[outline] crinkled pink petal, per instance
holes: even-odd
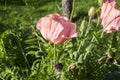
[[[57,42],[57,43],[65,41],[71,38],[76,37],[77,33],[76,32],[76,25],[75,24],[68,21],[64,22],[61,22],[61,26],[66,26],[62,28],[64,28],[64,29],[59,35],[57,39],[54,40]]]
[[[64,31],[62,31],[62,34],[61,32],[60,36],[64,36],[64,37],[69,39],[70,38],[74,37],[74,36],[76,33],[76,25],[74,23],[66,22],[66,24],[61,24],[64,26],[67,26],[65,27],[64,27]]]
[[[111,9],[116,8],[116,2],[113,0],[104,0],[103,4],[101,8],[101,13],[100,17],[102,18],[108,14],[109,12],[110,14]]]
[[[116,4],[114,0],[104,0],[104,2],[101,8],[101,12],[100,16],[102,20],[102,23],[104,31],[105,32],[109,33],[115,30],[118,30],[119,32],[120,24],[120,11],[116,9]]]
[[[51,24],[52,28],[50,32],[52,32],[48,35],[51,35],[50,40],[51,38],[51,42],[55,42],[56,44],[56,41],[54,41],[58,38],[59,34],[63,31],[63,26],[61,26],[61,24],[57,22],[54,22],[53,20],[52,26]],[[55,27],[54,28],[54,26],[55,26]]]
[[[48,40],[48,34],[47,36],[48,31],[48,27],[49,28],[51,24],[50,23],[50,19],[49,19],[46,17],[42,18],[38,21],[36,28],[37,26],[37,28],[41,33],[43,37],[47,40]]]

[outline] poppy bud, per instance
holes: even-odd
[[[95,7],[92,6],[89,10],[88,12],[88,16],[93,18],[95,15],[96,11]]]
[[[85,32],[86,29],[88,25],[87,21],[84,19],[86,18],[84,18],[81,23],[80,28],[81,33]]]
[[[115,53],[114,53],[111,51],[110,50],[109,56],[110,58],[114,58],[115,57]]]
[[[63,66],[61,62],[60,64],[59,62],[55,64],[54,67],[54,68],[58,70],[62,70]]]
[[[72,72],[75,71],[76,67],[75,65],[73,66],[71,66],[69,70]]]

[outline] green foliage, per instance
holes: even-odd
[[[78,34],[76,38],[71,39],[59,45],[56,45],[47,41],[43,38],[38,30],[36,30],[36,23],[39,18],[46,15],[50,13],[61,13],[61,4],[59,0],[39,0],[41,1],[35,0],[1,0],[0,7],[0,20],[0,79],[7,80],[119,80],[120,71],[120,67],[118,63],[115,63],[115,60],[119,62],[120,54],[119,56],[120,48],[120,41],[119,43],[120,37],[119,39],[120,34],[119,32],[115,32],[108,34],[104,33],[101,26],[99,16],[99,7],[97,3],[97,1],[89,0],[87,4],[85,0],[76,0],[75,4],[75,8],[73,14],[73,21],[76,22],[77,26],[77,30]],[[96,6],[96,10],[98,7],[98,11],[96,11],[96,15],[95,18],[98,19],[97,23],[93,23],[91,18],[88,17],[87,13],[88,9],[92,6]],[[54,67],[55,62],[56,63],[58,62],[62,63],[64,69],[60,70],[56,70]],[[112,51],[116,54],[113,61],[110,60],[109,56],[110,51]],[[72,71],[70,71],[71,66],[75,66],[75,69]],[[85,4],[86,5],[81,5],[81,4]]]

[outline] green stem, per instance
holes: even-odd
[[[89,17],[88,27],[90,27],[91,19],[93,18]]]
[[[82,46],[83,41],[81,41],[81,44],[80,42],[77,50],[77,52],[79,52]]]
[[[103,31],[100,37],[101,38],[103,38],[104,34],[104,33]]]
[[[88,34],[91,27],[90,28],[91,19],[93,18],[89,17],[89,19],[87,31],[85,34],[86,37],[87,35]]]
[[[28,5],[27,1],[23,0],[26,6],[28,6]]]
[[[56,52],[56,45],[54,43],[54,54],[53,52],[54,56],[54,64],[56,64],[56,55],[57,57]]]
[[[112,43],[111,47],[114,48],[118,47],[117,46],[117,40],[116,35],[117,37],[117,32],[114,32],[113,35],[112,39]]]
[[[100,17],[98,17],[97,25],[96,26],[98,27],[100,23]]]
[[[76,0],[73,0],[72,5],[72,10],[70,18],[70,21],[72,21],[72,20],[74,9],[75,5],[74,7],[75,1]]]

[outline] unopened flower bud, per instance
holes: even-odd
[[[69,70],[72,72],[75,71],[76,67],[74,64],[73,66],[71,66]]]
[[[84,18],[81,23],[80,28],[81,33],[87,32],[86,31],[87,26],[88,28],[88,24],[86,20],[84,19],[86,18]]]
[[[54,67],[54,68],[58,70],[62,70],[63,66],[61,62],[60,64],[59,62],[55,64]]]
[[[94,8],[93,6],[89,9],[88,14],[89,17],[94,17],[96,12],[95,6]]]
[[[114,58],[115,57],[115,53],[111,51],[110,50],[109,56],[110,58]]]

